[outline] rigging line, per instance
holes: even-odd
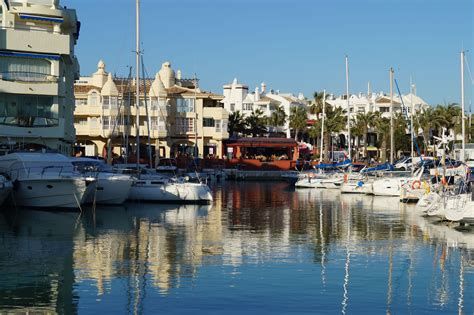
[[[469,76],[471,80],[471,84],[474,85],[474,80],[472,76],[472,73],[471,73],[468,61],[465,57],[464,59],[468,72]]]

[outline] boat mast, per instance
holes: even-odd
[[[463,162],[465,162],[465,115],[464,94],[464,55],[465,53],[463,49],[461,52],[460,58],[461,68],[461,100],[462,120],[462,147],[460,159]]]
[[[394,162],[394,134],[393,107],[393,72],[394,74],[393,68],[390,68],[390,146],[390,163],[393,164]]]
[[[195,72],[194,75],[193,81],[194,85],[194,125],[195,131],[194,136],[195,144],[193,152],[194,158],[197,158],[198,156],[198,131],[197,124],[198,120],[197,105],[197,77]]]
[[[325,105],[326,91],[324,88],[323,95],[322,114],[321,134],[320,153],[320,162],[321,164],[323,160],[324,138],[324,132],[325,114]]]
[[[139,165],[140,157],[140,136],[139,132],[140,112],[139,104],[140,100],[140,82],[139,78],[140,74],[140,0],[136,0],[136,76],[135,80],[136,88],[136,153],[137,165]]]
[[[346,68],[346,87],[347,107],[347,119],[348,139],[348,143],[349,159],[351,159],[352,161],[351,146],[351,139],[350,120],[350,110],[349,91],[349,71],[348,58],[347,54],[345,58]]]
[[[415,166],[413,161],[414,155],[414,122],[413,118],[414,114],[413,93],[413,88],[412,79],[410,76],[410,98],[411,108],[410,121],[411,141],[411,155],[412,161],[411,159],[412,167],[412,175],[414,171],[414,166]]]

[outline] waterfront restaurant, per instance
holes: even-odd
[[[260,138],[242,138],[227,141],[225,145],[227,156],[227,167],[237,167],[246,170],[291,170],[295,169],[299,155],[298,143],[294,139],[280,138],[268,138],[262,137]]]

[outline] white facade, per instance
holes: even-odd
[[[224,103],[224,108],[231,113],[239,111],[244,115],[250,115],[255,110],[260,109],[268,118],[277,107],[282,107],[288,117],[283,128],[288,138],[290,138],[289,117],[291,112],[291,108],[296,107],[306,107],[307,103],[303,95],[301,94],[297,97],[289,93],[281,93],[278,91],[267,91],[266,83],[262,83],[260,87],[256,87],[254,92],[249,93],[249,90],[247,85],[240,84],[237,79],[234,79],[232,83],[224,86],[223,89],[224,98],[222,102]]]
[[[362,93],[350,95],[349,101],[349,105],[351,116],[358,113],[381,112],[383,117],[390,117],[390,96],[382,92],[378,93],[362,94]],[[406,110],[407,116],[410,117],[412,110],[412,102],[413,104],[413,108],[415,112],[420,110],[422,111],[429,105],[419,96],[413,94],[403,95],[402,96],[403,103],[398,95],[393,97],[394,113],[401,112],[403,105]],[[336,97],[333,95],[328,95],[326,102],[335,107],[341,107],[345,109],[347,108],[347,100],[345,95]]]
[[[75,10],[62,8],[57,1],[35,0],[23,0],[21,1],[0,1],[0,142],[20,147],[45,146],[67,154],[71,153],[75,132],[73,122],[74,101],[73,84],[78,75],[79,66],[73,51],[80,33]]]

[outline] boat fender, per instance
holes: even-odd
[[[347,183],[348,181],[348,175],[346,174],[344,174],[344,183]]]
[[[420,180],[415,180],[412,184],[412,189],[418,189],[421,187],[421,183]]]
[[[364,182],[362,181],[358,181],[357,186],[358,187],[362,187],[364,184]]]

